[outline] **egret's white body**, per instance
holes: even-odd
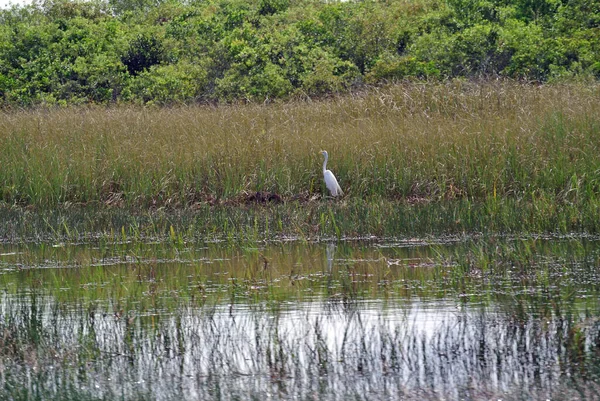
[[[335,176],[331,171],[326,169],[326,167],[328,160],[328,155],[327,151],[321,151],[321,153],[325,158],[323,165],[323,171],[324,179],[326,186],[330,191],[332,196],[335,197],[343,195],[343,192]]]

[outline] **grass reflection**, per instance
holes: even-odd
[[[413,240],[398,242],[316,244],[282,243],[245,248],[214,244],[198,246],[117,242],[88,245],[35,245],[5,246],[0,252],[0,334],[0,399],[241,399],[270,397],[276,399],[476,399],[498,397],[503,399],[592,398],[598,397],[600,327],[597,280],[599,242],[590,238],[503,238],[454,242]]]

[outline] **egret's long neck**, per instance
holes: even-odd
[[[325,160],[324,158],[323,169],[323,173],[327,172],[326,171],[326,167],[328,159],[328,154],[324,154]]]

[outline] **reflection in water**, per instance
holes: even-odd
[[[333,267],[333,263],[335,255],[335,243],[327,243],[326,247],[327,261],[327,270],[328,272],[332,272]]]
[[[600,366],[600,320],[596,276],[598,255],[596,243],[575,254],[556,253],[560,247],[534,254],[515,274],[515,259],[499,270],[485,270],[470,257],[466,271],[460,261],[449,263],[447,255],[464,252],[451,247],[448,254],[413,248],[382,254],[380,248],[327,245],[323,247],[277,247],[245,251],[201,250],[196,253],[139,250],[133,258],[129,248],[120,256],[106,250],[69,249],[36,258],[6,261],[1,265],[3,290],[0,300],[0,398],[49,399],[53,398],[106,399],[327,399],[541,399],[598,397]],[[506,262],[497,258],[498,267]],[[400,261],[390,267],[389,260]]]
[[[2,300],[2,314],[31,333],[36,332],[41,344],[53,348],[53,355],[24,356],[22,361],[4,361],[4,369],[11,373],[4,381],[15,386],[14,378],[33,374],[36,388],[30,391],[50,391],[66,379],[76,390],[98,397],[111,397],[123,393],[130,395],[148,394],[160,399],[225,398],[247,395],[258,397],[265,394],[285,398],[292,395],[297,398],[342,399],[355,393],[370,394],[370,398],[385,399],[424,392],[429,395],[442,394],[451,399],[478,397],[489,391],[496,393],[522,391],[527,393],[538,387],[548,391],[564,377],[583,376],[597,377],[598,361],[593,352],[600,340],[597,321],[592,323],[592,329],[583,330],[561,316],[546,320],[515,321],[510,316],[467,309],[457,312],[451,302],[444,301],[434,309],[415,300],[410,310],[383,307],[382,303],[368,302],[349,313],[342,309],[324,308],[315,301],[291,305],[276,313],[258,305],[239,308],[232,314],[227,305],[214,305],[209,308],[183,308],[174,313],[117,316],[81,308],[63,310],[53,299],[31,298]],[[6,308],[26,310],[29,315],[13,315]],[[58,365],[61,369],[45,370]],[[31,303],[24,309],[26,299]]]

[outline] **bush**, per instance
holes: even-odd
[[[207,84],[207,79],[206,69],[201,65],[192,64],[188,62],[181,62],[176,64],[162,65],[155,65],[137,75],[130,83],[127,89],[127,97],[136,102],[147,104],[161,104],[184,103],[200,99],[204,89]]]
[[[526,79],[532,79],[541,81],[547,78],[550,70],[550,66],[555,59],[555,40],[545,38],[543,30],[540,25],[532,24],[527,24],[521,21],[515,20],[510,20],[500,32],[499,40],[504,52],[510,56],[509,60],[506,66],[503,70],[503,74],[513,78]]]
[[[395,81],[410,78],[425,79],[438,78],[441,72],[435,66],[433,62],[418,61],[414,56],[399,56],[392,54],[386,54],[379,59],[365,77],[366,83],[375,84],[384,81]]]
[[[325,52],[319,50],[315,50],[308,55],[311,61],[311,65],[303,75],[302,79],[301,90],[308,95],[318,95],[346,90],[359,83],[361,75],[357,67],[351,62],[341,60]]]
[[[127,50],[121,59],[122,63],[126,66],[128,73],[134,76],[147,69],[159,63],[163,57],[163,47],[161,42],[154,36],[150,34],[141,34],[131,41]]]

